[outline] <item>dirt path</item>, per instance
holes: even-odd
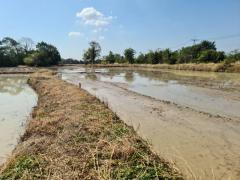
[[[240,179],[240,122],[237,120],[232,120],[220,117],[216,117],[187,108],[182,107],[169,103],[157,100],[134,93],[125,89],[124,86],[120,87],[111,83],[87,81],[83,79],[75,78],[71,78],[66,81],[77,85],[81,82],[82,87],[108,104],[110,108],[118,114],[127,124],[132,125],[141,135],[152,143],[154,149],[163,157],[173,162],[178,166],[188,179]]]

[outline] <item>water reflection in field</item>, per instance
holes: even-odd
[[[163,70],[159,71],[155,70],[116,68],[104,68],[94,70],[98,73],[85,73],[87,70],[83,68],[75,69],[74,70],[68,69],[64,69],[61,71],[65,74],[77,74],[80,78],[84,78],[89,80],[109,82],[111,83],[120,84],[130,90],[154,98],[161,100],[168,101],[184,106],[215,115],[219,115],[236,119],[240,119],[239,108],[240,110],[240,78],[239,74],[200,72],[176,71],[172,71]]]
[[[33,90],[27,85],[27,77],[23,76],[12,76],[10,75],[6,76],[1,75],[0,78],[0,151],[0,164],[3,163],[14,148],[19,138],[21,133],[23,132],[25,123],[31,112],[32,108],[36,105],[37,101],[37,96]]]

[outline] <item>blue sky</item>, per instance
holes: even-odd
[[[43,40],[56,46],[60,51],[63,57],[81,58],[84,49],[88,48],[88,42],[92,40],[97,40],[101,45],[103,50],[102,55],[106,54],[110,50],[121,54],[125,48],[132,47],[138,52],[145,52],[151,49],[164,48],[170,48],[175,49],[179,48],[183,45],[191,45],[191,38],[216,40],[217,47],[221,50],[229,51],[240,48],[240,0],[138,0],[0,0],[0,38],[8,36],[18,39],[22,37],[30,37],[36,42]],[[233,39],[228,37],[232,35],[239,35]]]

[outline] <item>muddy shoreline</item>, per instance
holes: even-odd
[[[21,66],[23,67],[19,66],[21,67],[0,67],[0,74],[31,74],[35,72],[36,72],[37,68],[33,67],[29,67]]]
[[[85,91],[58,79],[52,71],[42,71],[32,75],[28,83],[35,89],[39,96],[38,106],[34,109],[33,116],[27,127],[26,131],[11,157],[1,170],[0,179],[14,178],[21,179],[31,179],[35,178],[48,179],[67,179],[71,178],[90,179],[100,179],[105,178],[109,179],[128,178],[134,178],[139,177],[151,179],[153,178],[182,179],[177,170],[173,168],[171,164],[162,160],[154,153],[150,149],[149,145],[136,134],[133,129],[118,119],[116,115],[97,99],[89,94]]]

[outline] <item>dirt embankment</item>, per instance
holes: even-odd
[[[240,73],[240,63],[227,64],[221,63],[205,63],[197,64],[191,63],[193,64],[177,64],[173,65],[165,64],[154,64],[156,65],[148,64],[104,64],[96,64],[95,67],[100,67],[98,68],[105,67],[123,67],[142,68],[150,68],[163,69],[182,70],[197,71],[216,72],[223,72]]]
[[[38,106],[34,110],[32,119],[26,128],[26,131],[15,151],[13,155],[1,170],[0,179],[32,179],[36,178],[47,179],[127,179],[139,178],[152,179],[156,178],[177,179],[182,179],[178,172],[152,152],[146,142],[141,139],[134,131],[120,120],[107,106],[103,104],[96,98],[92,96],[85,91],[58,79],[51,71],[41,71],[32,75],[28,83],[35,89],[39,96]]]
[[[8,67],[10,68],[6,67],[0,67],[0,74],[30,74],[36,72],[37,68],[33,67],[20,66],[18,67]]]

